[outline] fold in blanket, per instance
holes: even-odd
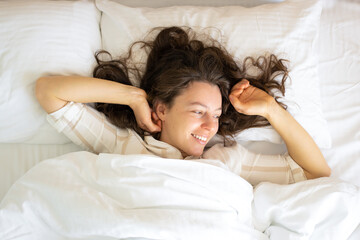
[[[44,161],[32,169],[12,187],[2,202],[0,216],[1,230],[0,239],[68,239],[121,239],[130,238],[163,239],[267,239],[264,235],[254,229],[252,225],[251,203],[253,196],[253,189],[249,183],[225,169],[195,160],[188,161],[162,158],[144,155],[125,155],[103,154],[97,155],[86,152],[79,152],[65,155],[59,158]]]
[[[280,185],[269,183],[262,183],[257,186],[254,192],[253,210],[254,220],[254,224],[257,229],[264,232],[272,239],[307,239],[316,240],[320,239],[347,240],[357,227],[360,227],[360,192],[359,187],[334,178],[321,178],[319,179],[309,180],[290,185]]]
[[[311,237],[328,236],[320,239],[347,239],[345,238],[330,238],[331,234],[318,235],[329,228],[339,236],[349,236],[360,222],[359,208],[360,190],[353,185],[329,178],[318,179],[285,186],[267,183],[260,184],[254,191],[251,185],[243,179],[229,171],[218,160],[188,160],[166,159],[145,155],[127,155],[103,154],[97,155],[87,152],[77,152],[41,162],[14,184],[0,205],[0,239],[107,239],[182,239],[187,240],[200,239],[317,239]]]

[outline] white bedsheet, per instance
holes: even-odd
[[[228,171],[219,160],[198,160],[190,161],[167,159],[144,155],[125,155],[103,154],[97,155],[86,152],[76,152],[42,162],[33,168],[18,181],[12,187],[1,203],[0,208],[0,239],[123,239],[130,238],[163,239],[285,239],[278,236],[291,236],[291,239],[320,239],[346,239],[360,223],[360,189],[354,185],[334,179],[326,178],[289,185],[281,185],[262,183],[253,191],[252,186],[240,177]]]
[[[331,167],[333,176],[360,186],[360,99],[359,95],[360,89],[360,37],[360,5],[358,0],[322,0],[323,8],[320,27],[319,44],[319,51],[320,55],[319,64],[320,87],[323,101],[323,111],[328,124],[332,139],[332,149],[322,149],[326,159]],[[70,144],[66,147],[59,145],[0,144],[0,199],[2,199],[9,187],[29,169],[36,164],[47,158],[61,155],[70,151],[76,151],[80,149]],[[276,153],[284,150],[284,146],[275,146],[262,143],[256,144],[247,142],[247,147],[255,151],[262,151],[272,153]],[[350,239],[355,240],[360,239],[360,226]],[[269,225],[268,232],[281,231],[276,225]],[[329,198],[330,202],[336,200],[336,194]],[[232,2],[236,5],[237,1],[226,1],[226,3]],[[314,195],[314,201],[319,203],[322,201],[317,201]],[[194,0],[194,4],[202,1]],[[171,1],[174,5],[176,1]],[[324,206],[327,206],[325,201]]]
[[[321,18],[319,40],[319,73],[324,115],[327,121],[332,140],[332,148],[323,150],[324,155],[329,164],[332,169],[332,175],[353,183],[360,186],[360,81],[360,2],[357,0],[323,0],[323,9]]]

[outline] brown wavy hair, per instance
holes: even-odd
[[[161,28],[154,40],[148,41],[139,41],[132,44],[126,56],[122,58],[113,59],[109,53],[103,50],[96,53],[95,57],[98,64],[93,73],[94,77],[115,81],[124,84],[132,85],[128,75],[132,74],[140,80],[140,88],[147,92],[149,105],[153,107],[156,102],[160,101],[171,107],[175,97],[179,95],[194,81],[208,82],[219,87],[222,95],[222,115],[220,116],[218,134],[228,140],[237,133],[247,128],[267,126],[269,122],[261,116],[252,116],[241,114],[234,109],[229,100],[228,96],[232,87],[242,79],[246,78],[254,86],[261,89],[274,96],[274,92],[279,91],[283,96],[285,92],[284,84],[289,74],[284,59],[278,59],[274,54],[257,57],[246,57],[240,66],[221,44],[209,37],[206,41],[197,39],[195,32],[189,27],[175,27]],[[104,113],[112,123],[121,128],[130,128],[136,131],[140,136],[144,136],[144,132],[137,124],[135,116],[130,106],[104,103],[95,103],[96,110]],[[144,72],[128,63],[132,56],[133,47],[140,43],[140,48],[148,52],[148,56]],[[100,60],[107,54],[108,60]],[[256,74],[249,74],[255,68]],[[286,105],[280,103],[285,109]],[[274,98],[278,100],[278,96]],[[159,137],[158,133],[155,137]]]

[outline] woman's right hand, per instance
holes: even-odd
[[[152,110],[150,107],[146,98],[146,94],[145,92],[141,90],[135,95],[133,95],[133,100],[129,105],[133,111],[135,115],[137,123],[139,127],[148,132],[154,133],[155,132],[160,132],[161,130],[161,126],[155,123],[158,123],[158,119],[156,119],[156,115]]]

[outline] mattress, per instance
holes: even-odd
[[[62,155],[67,153],[81,150],[81,148],[72,143],[57,145],[47,144],[49,145],[31,144],[6,144],[2,143],[4,144],[0,144],[0,167],[1,171],[0,178],[1,187],[0,188],[0,197],[2,198],[13,183],[25,173],[32,167],[43,160]]]

